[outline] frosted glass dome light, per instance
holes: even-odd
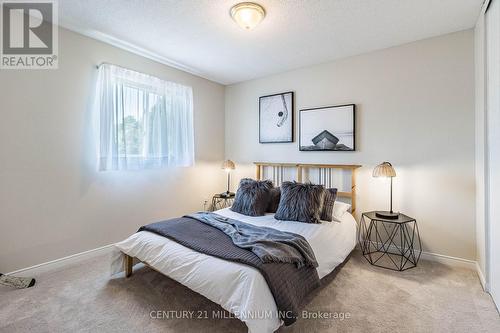
[[[233,19],[238,25],[247,30],[251,30],[257,26],[264,18],[266,13],[263,7],[258,4],[250,2],[244,2],[235,5],[230,9],[230,14]]]

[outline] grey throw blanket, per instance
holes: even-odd
[[[219,229],[207,223],[205,218],[200,220],[196,217],[182,217],[143,226],[138,231],[149,231],[170,239],[184,246],[204,254],[230,261],[248,265],[257,269],[265,279],[274,298],[278,311],[275,315],[284,321],[285,325],[290,325],[295,322],[308,295],[321,284],[312,260],[310,264],[299,267],[294,263],[284,262],[263,262],[250,248],[243,248],[235,245],[231,237]],[[270,243],[263,246],[260,242],[255,242],[264,253],[268,252],[275,256],[277,252],[265,249],[273,245]],[[286,255],[286,251],[281,251],[278,256]]]
[[[214,227],[222,231],[231,238],[234,244],[241,248],[249,249],[261,259],[265,263],[275,262],[280,263],[293,263],[299,268],[305,265],[314,267],[318,266],[314,253],[306,239],[300,235],[271,228],[256,226],[209,212],[199,212],[187,216]]]

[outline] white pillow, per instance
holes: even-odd
[[[344,214],[351,208],[351,205],[350,204],[339,201],[335,201],[333,208],[333,220],[337,222],[341,222],[341,219]]]

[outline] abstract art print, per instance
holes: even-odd
[[[280,143],[293,142],[293,124],[294,102],[294,92],[287,92],[283,93],[259,97],[259,143]]]
[[[355,151],[355,104],[346,105],[325,107],[300,110],[300,123],[299,146],[300,151]]]

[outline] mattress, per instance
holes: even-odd
[[[243,264],[228,261],[197,252],[166,238],[150,232],[143,231],[134,234],[114,246],[112,265],[112,275],[123,271],[123,252],[144,262],[158,271],[197,292],[214,302],[219,304],[226,310],[232,313],[247,325],[250,333],[265,332],[274,332],[283,324],[277,316],[277,308],[269,288],[264,278],[257,269]],[[244,216],[227,208],[215,212],[218,214],[258,226],[265,226],[302,235],[310,244],[315,254],[318,264],[317,270],[320,278],[326,276],[345,260],[356,244],[356,221],[351,214],[345,213],[340,222],[326,222],[319,224],[308,224],[299,222],[275,220],[273,214],[257,217]]]

